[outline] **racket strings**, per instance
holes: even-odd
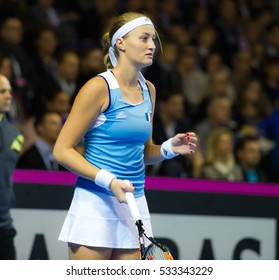
[[[162,249],[154,244],[152,244],[146,248],[146,251],[144,257],[145,260],[169,260],[168,252],[163,251]]]
[[[136,221],[137,230],[138,228],[140,251],[142,261],[143,260],[173,260],[173,258],[169,250],[163,245],[158,242],[152,237],[147,235],[147,234],[144,228],[143,229],[143,224],[141,220]],[[149,246],[145,248],[144,241],[144,236],[152,242]]]

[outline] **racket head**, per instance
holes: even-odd
[[[159,246],[153,243],[151,243],[147,248],[146,246],[145,252],[143,258],[145,260],[174,260],[170,252],[164,245],[160,244],[159,245]]]

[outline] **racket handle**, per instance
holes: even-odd
[[[135,221],[141,220],[141,218],[133,193],[129,192],[126,192],[125,194],[128,206],[130,210],[132,216]],[[131,183],[127,180],[125,180],[123,181],[127,184],[129,184]]]

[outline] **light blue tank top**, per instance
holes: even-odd
[[[116,78],[110,70],[98,75],[104,78],[107,84],[110,98],[110,103],[106,111],[101,113],[85,134],[84,138],[85,158],[92,164],[100,169],[104,169],[114,174],[119,179],[131,181],[136,189],[135,196],[138,197],[144,194],[145,169],[144,158],[144,145],[151,135],[152,129],[152,103],[149,90],[145,80],[141,75],[139,81],[142,91],[144,100],[138,104],[130,104],[124,100]],[[98,186],[92,181],[79,176],[76,182],[76,187],[80,187],[102,192],[110,195],[114,195],[112,192]]]

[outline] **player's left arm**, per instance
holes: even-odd
[[[166,159],[179,155],[191,154],[194,153],[197,146],[197,138],[194,132],[183,132],[177,134],[170,139],[159,145],[154,144],[152,138],[152,134],[145,144],[144,157],[146,165],[156,164]],[[153,106],[152,116],[154,116],[156,97],[156,91],[154,86],[151,82],[147,81]],[[153,117],[152,119],[152,127],[153,125]],[[166,151],[166,154],[163,153]]]

